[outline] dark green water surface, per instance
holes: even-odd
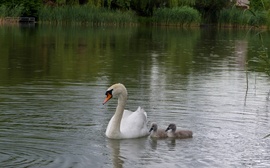
[[[40,167],[65,168],[69,167],[80,168],[90,167],[97,168],[129,168],[134,167],[138,168],[219,167],[270,167],[270,138],[262,138],[270,133],[269,100],[270,81],[268,76],[261,72],[250,71],[246,73],[246,61],[257,56],[261,48],[260,40],[256,33],[245,30],[217,30],[208,28],[198,29],[157,28],[143,27],[109,27],[65,26],[19,26],[1,25],[0,31],[0,167]],[[148,114],[149,122],[157,122],[160,128],[166,128],[169,123],[173,122],[180,128],[193,130],[195,136],[191,139],[179,140],[162,140],[156,141],[149,138],[122,140],[111,140],[104,137],[107,124],[114,113],[117,100],[112,100],[103,106],[104,94],[107,88],[118,81],[126,85],[129,95],[126,108],[134,111],[139,106],[143,107]],[[262,33],[265,44],[269,44],[270,34]]]

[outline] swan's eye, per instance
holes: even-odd
[[[105,95],[106,95],[110,94],[112,97],[112,93],[113,89],[106,91]]]

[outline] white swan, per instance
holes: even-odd
[[[113,97],[118,97],[118,104],[115,113],[109,122],[109,123],[106,130],[106,135],[108,138],[115,139],[121,139],[136,138],[143,137],[149,135],[149,132],[147,128],[147,115],[145,111],[140,107],[134,112],[132,112],[128,110],[124,110],[125,104],[126,106],[127,96],[127,91],[124,85],[119,83],[120,84],[115,84],[108,88],[106,92],[106,97],[103,103],[104,104]]]

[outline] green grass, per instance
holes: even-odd
[[[23,5],[19,4],[11,7],[10,5],[10,7],[5,5],[1,5],[0,8],[0,18],[9,17],[17,17],[21,16],[22,13],[24,9]]]
[[[267,13],[264,11],[256,11],[254,12],[250,10],[245,10],[239,9],[235,7],[234,7],[227,9],[223,9],[220,13],[219,17],[218,22],[220,26],[239,27],[249,27],[253,26],[255,27],[259,27],[267,25]]]
[[[39,21],[41,22],[62,24],[69,23],[91,24],[111,24],[116,25],[133,24],[137,23],[137,18],[136,18],[134,13],[130,12],[113,11],[104,8],[100,8],[92,7],[86,5],[84,6],[66,6],[53,8],[51,7],[42,7],[39,11]]]
[[[153,14],[152,21],[153,24],[156,25],[174,25],[182,27],[185,26],[197,25],[200,23],[201,19],[201,17],[198,11],[190,7],[184,6],[183,7],[179,7],[168,9],[170,8],[160,8],[155,10]]]

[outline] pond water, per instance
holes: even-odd
[[[130,167],[169,168],[180,167],[270,167],[270,138],[262,138],[270,133],[269,98],[269,78],[264,72],[247,71],[246,61],[256,56],[260,50],[260,40],[256,33],[245,30],[219,30],[207,28],[194,29],[161,28],[139,27],[99,27],[77,26],[57,26],[1,25],[0,30],[0,43],[1,47],[0,68],[0,167],[55,167],[60,168],[72,167],[76,168],[91,167],[113,168]],[[157,122],[160,128],[166,128],[169,123],[175,123],[180,128],[192,130],[194,134],[193,139],[175,140],[153,140],[148,137],[136,139],[118,140],[111,140],[105,137],[106,127],[115,110],[117,100],[113,99],[106,104],[102,105],[106,90],[111,84],[122,82],[127,87],[129,95],[126,109],[136,110],[138,106],[143,107],[148,114],[148,121]],[[262,33],[266,44],[270,44],[269,34]]]

